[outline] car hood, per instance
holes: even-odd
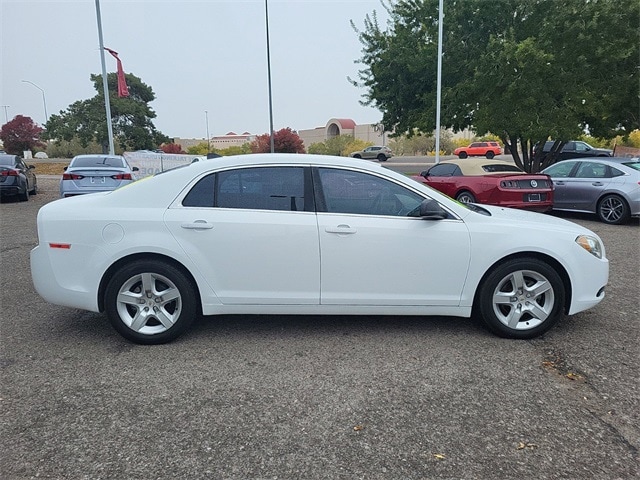
[[[465,222],[484,221],[480,219],[495,221],[500,221],[511,226],[511,228],[524,228],[542,230],[549,230],[571,232],[578,234],[583,234],[587,233],[597,237],[597,235],[581,225],[547,214],[540,213],[519,209],[494,206],[482,204],[477,206],[482,210],[486,210],[490,216],[472,212],[468,215],[464,217]]]

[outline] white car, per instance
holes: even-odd
[[[596,234],[573,223],[545,215],[506,208],[462,204],[403,175],[367,161],[315,155],[261,154],[219,158],[214,162],[198,162],[159,174],[109,193],[81,196],[51,202],[40,209],[37,222],[39,243],[31,252],[32,277],[37,291],[47,302],[98,312],[105,312],[115,329],[132,342],[148,344],[164,343],[180,336],[198,314],[350,314],[479,316],[496,335],[530,339],[548,330],[564,314],[575,314],[601,302],[608,279],[608,262],[602,242]]]

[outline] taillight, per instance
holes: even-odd
[[[130,173],[119,173],[121,174],[112,175],[111,178],[117,180],[132,180],[132,177]]]
[[[504,180],[500,182],[500,186],[503,188],[518,188],[518,184],[517,181],[511,180]]]
[[[84,176],[82,175],[70,173],[65,173],[62,175],[62,179],[65,180],[80,180],[84,178]]]
[[[10,169],[8,170],[3,170],[0,174],[3,176],[19,176],[19,173],[21,173],[17,170]]]

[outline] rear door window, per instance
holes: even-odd
[[[305,167],[256,167],[230,170],[211,174],[198,181],[185,197],[182,202],[183,206],[192,207],[212,207],[263,210],[296,211],[312,210],[313,203],[305,202]]]

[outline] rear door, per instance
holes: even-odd
[[[588,211],[595,211],[595,206],[598,198],[607,187],[611,181],[610,175],[606,165],[594,162],[584,161],[578,164],[577,168],[571,177],[564,179],[565,184],[563,187],[563,203],[572,209]]]
[[[318,304],[320,291],[320,265],[318,232],[309,169],[302,167],[273,166],[240,168],[211,174],[199,180],[184,198],[168,209],[165,215],[166,225],[224,304]]]

